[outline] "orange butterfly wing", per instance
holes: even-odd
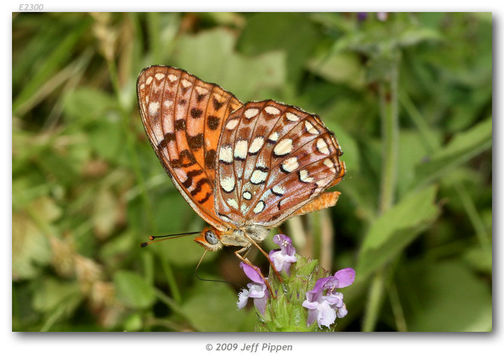
[[[182,70],[166,66],[151,66],[142,71],[137,80],[137,92],[141,116],[145,130],[157,155],[179,191],[194,210],[208,223],[220,230],[226,229],[214,208],[216,165],[217,148],[222,126],[230,113],[241,107],[242,103],[231,94],[215,84],[205,82]]]

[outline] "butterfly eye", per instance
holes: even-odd
[[[208,243],[212,245],[216,245],[218,242],[219,241],[216,235],[213,231],[207,231],[205,234],[205,239]]]

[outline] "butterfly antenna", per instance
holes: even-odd
[[[153,235],[149,236],[149,241],[143,242],[139,245],[142,247],[145,247],[153,243],[163,241],[165,240],[177,238],[190,235],[198,234],[201,232],[199,231],[197,232],[189,232],[173,234],[163,235]]]
[[[194,274],[197,279],[201,281],[218,282],[227,283],[232,284],[228,281],[215,279],[205,279],[200,277],[197,272],[202,261],[206,254],[208,250],[205,249],[204,253],[203,254],[198,262],[197,266],[196,266]]]
[[[195,269],[195,273],[197,276],[197,272],[201,263],[205,256],[208,250],[206,249],[205,248],[204,252],[201,257],[197,264],[197,265]]]

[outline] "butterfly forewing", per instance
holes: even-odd
[[[182,70],[165,66],[152,66],[142,71],[138,79],[137,91],[141,115],[146,132],[155,151],[180,192],[197,213],[206,221],[215,227],[222,230],[226,228],[215,212],[214,201],[214,187],[218,141],[224,121],[231,112],[241,107],[242,103],[231,94],[214,84],[204,82]]]
[[[245,224],[257,224],[270,227],[276,226],[294,212],[343,177],[345,171],[344,164],[340,162],[341,150],[335,138],[317,117],[294,107],[270,101],[248,103],[229,116],[223,128],[218,147],[218,158],[215,205],[217,214],[223,219],[231,222],[238,226]]]

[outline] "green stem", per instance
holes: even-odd
[[[379,85],[380,108],[382,128],[382,165],[380,195],[378,210],[380,217],[391,208],[394,202],[397,179],[398,147],[399,134],[398,111],[398,95],[399,59],[391,64],[390,69],[389,76],[386,80],[382,80]],[[364,318],[363,327],[363,331],[369,332],[374,330],[383,301],[384,287],[384,270],[383,266],[375,275],[372,281],[368,297],[368,301]]]
[[[329,271],[333,270],[332,269],[333,252],[335,239],[334,236],[334,229],[333,224],[330,217],[330,213],[329,209],[324,209],[319,212],[320,221],[321,243],[321,247],[320,256],[321,266]]]
[[[138,66],[142,64],[144,44],[143,41],[144,36],[141,24],[140,25],[139,14],[137,13],[128,13],[130,21],[133,24],[134,34],[133,59],[132,64],[135,64],[132,66],[132,70],[136,76],[138,73]]]
[[[455,184],[455,188],[462,202],[464,208],[468,216],[471,223],[474,228],[478,239],[482,248],[485,249],[491,248],[491,242],[490,238],[487,233],[484,223],[480,216],[474,203],[463,184],[459,182]]]
[[[487,250],[491,246],[491,240],[485,228],[484,222],[481,218],[473,201],[462,183],[455,184],[455,189],[462,202],[464,208],[475,231],[481,246]],[[432,153],[440,147],[434,135],[425,119],[418,110],[405,92],[402,92],[400,99],[402,105],[422,135],[427,152]]]
[[[383,300],[384,286],[384,268],[378,270],[373,279],[371,285],[368,296],[368,300],[364,319],[362,329],[365,332],[372,332],[375,327]]]
[[[166,259],[161,259],[161,264],[164,272],[172,295],[176,303],[179,304],[181,303],[181,297],[179,289],[172,269],[169,263]]]
[[[439,145],[437,140],[434,134],[431,130],[429,125],[411,100],[407,93],[403,91],[400,97],[400,102],[402,106],[410,118],[418,129],[424,141],[425,146],[428,152],[431,152],[438,149]]]
[[[288,220],[286,224],[290,235],[296,248],[300,249],[300,254],[306,257],[313,257],[313,245],[311,241],[309,242],[300,217],[296,216],[297,217],[292,217]]]
[[[393,312],[397,330],[401,332],[407,332],[407,327],[406,322],[398,293],[397,288],[394,281],[391,281],[388,287],[388,293],[391,306]]]
[[[54,324],[63,314],[65,310],[65,306],[59,306],[55,308],[55,309],[49,317],[45,322],[40,330],[40,332],[47,332],[51,329]]]
[[[160,290],[156,288],[154,290],[157,298],[171,309],[173,312],[178,314],[185,318],[185,314],[179,306],[177,302],[166,295]]]
[[[172,299],[164,294],[161,290],[160,290],[156,288],[154,290],[157,298],[166,305],[175,313],[185,319],[188,323],[190,322],[184,312],[180,307],[177,302]]]
[[[391,68],[390,81],[381,81],[379,88],[382,128],[383,145],[382,150],[382,166],[380,195],[379,212],[381,216],[384,213],[391,207],[394,202],[394,195],[396,187],[397,177],[398,141],[399,136],[398,113],[398,95],[397,91],[398,85],[398,67]]]
[[[320,258],[319,254],[321,253],[321,243],[320,220],[319,211],[313,212],[306,215],[308,227],[307,228],[312,230],[308,235],[311,239],[312,243],[312,251],[315,257]],[[324,267],[323,265],[320,266]]]
[[[59,302],[59,303],[54,309],[50,315],[44,323],[39,332],[48,332],[53,326],[65,313],[76,299],[76,298],[80,299],[80,293],[78,294],[72,294],[67,296]]]
[[[151,284],[151,286],[154,282],[154,262],[153,255],[151,252],[147,251],[143,251],[142,254],[142,258],[144,270],[144,275],[147,283]]]
[[[150,47],[152,51],[153,59],[152,59],[154,64],[160,64],[161,53],[160,50],[160,39],[159,39],[161,31],[160,28],[160,18],[159,13],[148,13],[147,15],[148,25],[147,30],[148,28],[148,34],[150,42]]]

